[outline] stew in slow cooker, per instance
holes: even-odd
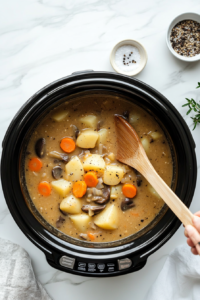
[[[116,161],[116,137],[114,121],[114,114],[123,115],[134,128],[140,137],[145,150],[153,166],[166,183],[171,186],[173,171],[171,152],[166,136],[158,123],[149,113],[136,105],[116,97],[102,97],[96,96],[85,98],[84,101],[72,101],[66,102],[50,112],[36,128],[31,136],[27,147],[25,165],[25,175],[27,188],[34,205],[47,222],[65,234],[78,239],[95,242],[109,242],[122,239],[139,231],[150,223],[158,214],[165,203],[142,175],[132,168]]]

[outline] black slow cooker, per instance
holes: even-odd
[[[105,72],[84,71],[75,73],[52,83],[43,88],[31,97],[21,108],[13,119],[7,131],[2,144],[3,148],[1,163],[1,178],[4,195],[11,213],[17,224],[27,237],[39,248],[43,251],[49,264],[57,269],[77,275],[97,277],[116,276],[136,271],[144,267],[149,256],[163,245],[175,232],[181,224],[175,215],[165,205],[154,221],[136,234],[115,242],[107,243],[95,243],[79,240],[65,235],[47,223],[35,208],[29,196],[23,174],[23,167],[26,145],[34,129],[43,117],[52,109],[63,102],[72,99],[83,99],[87,95],[109,95],[113,97],[121,97],[133,102],[151,113],[164,130],[170,144],[174,166],[174,171],[172,187],[179,198],[189,207],[195,190],[197,171],[195,151],[195,144],[191,134],[185,122],[179,113],[169,101],[161,94],[141,81],[117,74]]]

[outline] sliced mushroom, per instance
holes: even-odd
[[[125,198],[121,203],[121,210],[124,211],[125,211],[135,206],[135,205],[132,199],[128,198]]]
[[[44,138],[41,138],[37,140],[35,146],[35,150],[36,154],[39,158],[43,158],[45,156],[46,152],[46,142]]]
[[[98,200],[101,200],[103,198],[100,196],[93,196],[91,199],[91,201],[95,201],[94,202]]]
[[[99,206],[93,206],[89,205],[86,205],[82,206],[82,211],[88,213],[90,211],[94,213],[95,214],[97,214],[101,212],[106,206],[107,205]]]
[[[52,174],[53,178],[58,179],[61,177],[62,173],[62,168],[59,166],[55,166],[52,170]]]
[[[81,233],[80,232],[79,237],[85,240],[89,239],[88,238],[88,235],[83,233]]]
[[[127,110],[123,112],[123,116],[128,122],[129,118],[129,111]]]
[[[88,214],[90,217],[94,216],[95,212],[94,214],[94,211],[90,208],[89,207]]]
[[[105,185],[103,189],[102,188],[103,194],[103,198],[104,196],[105,200],[109,200],[110,198],[110,187],[106,185]]]
[[[73,131],[73,133],[76,139],[77,139],[78,136],[80,132],[77,126],[73,125],[69,126],[72,127]]]
[[[103,193],[102,197],[99,198],[101,199],[93,200],[93,201],[98,204],[105,204],[109,201],[110,197],[110,187],[106,185],[105,185],[103,189],[102,190],[102,195]]]
[[[92,188],[92,194],[95,196],[102,196],[103,195],[103,191],[96,188]]]
[[[63,212],[60,208],[60,204],[59,202],[58,207],[59,211],[65,216],[67,216],[67,213]]]
[[[59,216],[58,220],[56,222],[56,227],[59,228],[60,228],[65,221],[65,219],[61,216]]]
[[[95,203],[100,204],[105,204],[109,201],[104,198],[100,197],[99,198],[98,200],[93,200]]]
[[[64,153],[60,153],[56,151],[52,151],[48,153],[49,156],[53,158],[55,158],[61,160],[65,162],[68,162],[69,161],[69,157],[68,155]]]
[[[98,184],[96,186],[97,189],[103,189],[104,187],[103,183],[103,179],[101,178],[98,179]]]

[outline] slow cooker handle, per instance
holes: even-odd
[[[72,75],[78,75],[83,73],[87,73],[94,72],[94,70],[90,69],[86,70],[78,71],[72,73]]]

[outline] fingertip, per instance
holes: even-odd
[[[196,247],[195,246],[191,239],[189,238],[187,238],[187,242],[188,246],[192,247]]]
[[[200,224],[200,218],[199,217],[194,215],[192,219],[193,223],[195,226]]]
[[[191,252],[195,255],[198,255],[198,253],[195,247],[193,248],[191,248]]]
[[[199,211],[194,214],[194,215],[200,217],[200,211]]]
[[[187,225],[185,229],[185,230],[189,236],[194,230],[194,227],[191,225]]]

